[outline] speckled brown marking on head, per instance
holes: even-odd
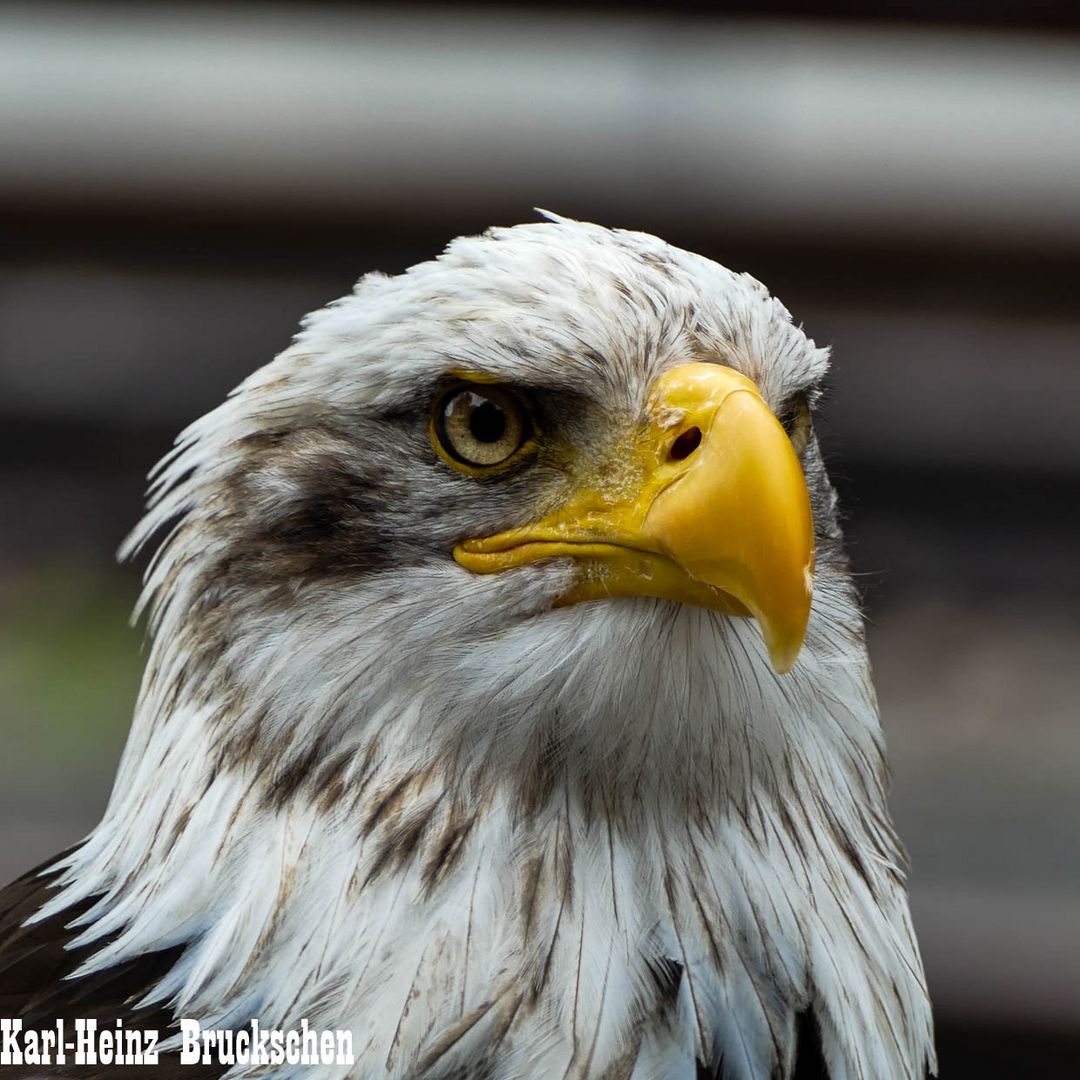
[[[415,784],[417,777],[416,773],[406,773],[380,792],[375,794],[370,803],[367,815],[362,826],[362,835],[370,835],[382,821],[400,812],[410,788]]]
[[[644,251],[638,253],[641,260],[666,279],[671,280],[675,278],[675,269],[671,260],[658,252],[652,251]]]
[[[526,860],[521,872],[520,903],[520,918],[522,926],[522,938],[526,941],[530,941],[537,907],[541,900],[542,887],[541,880],[545,861],[542,855],[535,855]]]
[[[347,774],[356,756],[355,751],[349,750],[334,755],[319,765],[313,775],[309,777],[311,794],[316,798],[318,810],[323,813],[329,812],[339,805],[345,798],[347,793]],[[362,781],[356,785],[361,786]]]
[[[173,824],[170,833],[169,845],[174,846],[179,838],[186,829],[190,820],[193,809],[193,805],[188,805],[180,813]]]
[[[466,813],[462,807],[456,807],[451,812],[440,833],[431,842],[428,856],[421,869],[421,878],[425,896],[431,896],[440,884],[449,874],[457,863],[461,855],[463,846],[467,840],[476,820],[475,815]]]
[[[230,769],[242,769],[252,764],[270,760],[264,745],[263,731],[269,706],[265,706],[250,716],[229,706],[221,711],[216,724],[223,765]],[[236,722],[243,715],[243,723]]]
[[[279,449],[293,437],[295,433],[291,427],[265,429],[248,433],[236,440],[234,446],[242,452],[262,453]]]
[[[272,774],[268,784],[262,789],[261,798],[264,805],[274,809],[282,809],[305,784],[309,783],[320,763],[325,758],[326,747],[317,742],[299,757],[286,758],[281,768]]]
[[[558,739],[549,721],[538,725],[535,737],[535,744],[528,757],[530,766],[523,771],[517,794],[518,811],[527,819],[536,815],[550,802],[563,768],[562,753]]]
[[[365,884],[369,884],[386,873],[403,869],[412,861],[419,848],[420,843],[436,812],[436,806],[431,806],[424,815],[417,814],[404,820],[398,820],[384,828],[374,857],[366,875]]]

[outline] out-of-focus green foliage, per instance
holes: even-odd
[[[0,721],[7,743],[0,767],[0,776],[7,785],[30,788],[76,776],[78,770],[94,773],[113,770],[129,726],[143,661],[143,630],[130,628],[129,617],[138,589],[138,571],[81,562],[51,562],[18,568],[0,583]]]

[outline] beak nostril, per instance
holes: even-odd
[[[685,459],[695,452],[700,444],[702,438],[701,429],[695,426],[684,431],[676,438],[671,447],[669,454],[671,460],[680,461]]]

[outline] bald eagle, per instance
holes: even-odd
[[[131,731],[104,819],[82,842],[0,894],[0,1010],[32,1027],[75,1016],[162,1029],[163,1066],[185,1076],[225,1074],[223,1063],[184,1070],[170,1053],[181,1017],[215,1029],[309,1025],[353,1034],[353,1064],[235,1069],[229,1075],[448,1078],[918,1078],[935,1069],[930,1008],[906,895],[904,854],[889,820],[882,741],[858,604],[812,419],[828,360],[759,282],[653,237],[554,217],[452,242],[442,256],[397,276],[367,274],[350,295],[307,317],[291,346],[185,431],[152,476],[148,513],[121,550],[126,557],[156,539],[141,601],[152,641]]]

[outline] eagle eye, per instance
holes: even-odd
[[[437,400],[433,420],[433,432],[437,447],[452,464],[482,469],[499,465],[511,458],[523,445],[530,434],[528,415],[519,400],[511,393],[501,387],[474,385],[454,388]]]

